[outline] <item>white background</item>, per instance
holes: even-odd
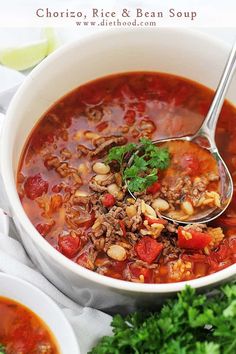
[[[235,27],[236,23],[235,16],[236,4],[235,0],[0,0],[0,26],[4,27],[35,26],[43,26],[43,21],[38,21],[35,15],[35,10],[40,7],[48,7],[56,10],[65,9],[88,9],[93,7],[111,10],[126,8],[135,8],[140,7],[147,10],[166,11],[170,8],[174,8],[177,10],[193,10],[198,12],[197,19],[190,24],[189,20],[171,19],[166,18],[160,22],[160,26],[180,26],[213,27]],[[44,25],[61,25],[66,26],[68,21],[61,22],[57,18],[53,22],[50,18],[48,22],[44,21]],[[73,20],[68,25],[75,27]]]
[[[57,27],[56,29],[59,35],[62,45],[63,43],[102,29],[98,27],[79,27],[75,25],[75,18],[68,21],[58,21],[58,19],[43,19],[37,20],[35,14],[35,9],[48,7],[50,9],[58,10],[63,9],[84,10],[88,11],[94,7],[106,10],[116,10],[125,8],[130,9],[142,8],[147,11],[158,11],[162,10],[166,11],[170,8],[174,8],[178,10],[193,10],[197,11],[198,15],[196,20],[192,21],[188,19],[171,19],[165,18],[160,21],[160,26],[166,26],[187,27],[185,28],[193,27],[197,30],[203,31],[207,34],[214,35],[225,41],[232,43],[236,38],[236,0],[134,0],[0,0],[0,47],[9,47],[19,45],[37,40],[40,36],[40,27],[47,26]]]

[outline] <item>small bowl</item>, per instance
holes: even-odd
[[[12,276],[6,274],[0,273],[0,296],[2,296],[15,301],[27,307],[43,320],[52,332],[56,340],[59,350],[61,354],[80,354],[78,343],[73,330],[62,311],[60,309],[49,297],[40,290],[27,282]]]

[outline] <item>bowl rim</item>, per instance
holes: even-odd
[[[63,46],[49,56],[35,68],[31,72],[17,92],[9,106],[6,118],[3,124],[0,145],[0,169],[6,193],[12,209],[18,221],[24,229],[28,231],[28,235],[37,245],[43,253],[60,265],[73,273],[95,284],[106,286],[108,288],[137,293],[151,293],[155,294],[162,293],[173,293],[183,290],[187,284],[195,288],[200,288],[224,281],[236,274],[236,263],[230,266],[217,272],[200,278],[187,281],[168,283],[159,283],[155,284],[137,283],[116,279],[99,274],[83,267],[70,260],[55,249],[43,238],[42,238],[29,219],[24,210],[21,204],[15,187],[10,183],[13,171],[10,167],[6,168],[7,164],[7,146],[10,136],[11,126],[14,122],[15,117],[14,113],[20,104],[21,96],[25,96],[31,86],[35,76],[41,73],[44,69],[53,64],[54,60],[62,56],[66,52],[73,48],[85,44],[91,44],[97,40],[105,40],[116,35],[121,35],[128,32],[133,32],[137,35],[141,32],[176,32],[182,36],[188,37],[192,39],[196,38],[217,45],[220,49],[225,51],[229,49],[229,45],[223,41],[202,32],[191,29],[187,31],[183,28],[157,28],[159,29],[142,28],[128,29],[125,28],[121,29],[113,29],[102,31],[88,35],[83,38],[75,40]]]
[[[70,336],[70,342],[73,346],[76,351],[76,354],[80,354],[80,349],[79,344],[74,331],[70,323],[63,312],[53,299],[41,290],[34,285],[25,280],[9,274],[0,272],[0,285],[4,280],[10,283],[17,284],[23,290],[23,294],[28,294],[26,293],[34,294],[33,298],[35,303],[40,297],[41,302],[48,305],[46,306],[51,308],[54,314],[58,314],[56,315],[57,321],[61,322],[68,332]],[[46,320],[42,318],[40,314],[23,301],[15,298],[11,293],[8,295],[2,295],[1,286],[0,287],[0,296],[16,302],[24,306],[38,316],[47,326],[52,333],[56,340],[57,345],[58,343],[60,353],[62,354],[61,349],[61,343],[59,338],[55,334]]]

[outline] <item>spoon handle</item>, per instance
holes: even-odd
[[[216,127],[220,112],[225,99],[225,96],[228,89],[230,83],[235,72],[236,64],[236,42],[235,42],[230,53],[228,60],[225,67],[219,83],[212,102],[210,108],[206,117],[199,131],[202,135],[206,135],[210,137],[212,142],[214,142],[215,132]]]

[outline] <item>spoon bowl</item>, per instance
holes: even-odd
[[[208,150],[214,158],[217,164],[220,181],[220,189],[219,187],[221,207],[210,207],[190,217],[186,220],[178,220],[161,213],[162,217],[172,222],[177,222],[182,224],[203,223],[209,222],[220,216],[227,208],[232,200],[233,192],[233,183],[231,175],[228,168],[219,152],[215,142],[215,133],[216,127],[229,85],[235,72],[236,64],[236,41],[233,46],[228,59],[222,75],[209,110],[207,115],[199,130],[194,135],[190,136],[174,137],[166,139],[162,139],[153,141],[153,144],[157,144],[176,141],[187,141],[198,144],[202,148]],[[134,154],[128,161],[128,165],[132,164]],[[138,154],[142,146],[140,143],[135,154]],[[134,199],[135,197],[129,189],[129,192]]]
[[[233,193],[233,183],[231,175],[228,168],[220,154],[216,146],[212,147],[210,142],[205,135],[205,138],[198,133],[196,135],[190,136],[157,140],[153,141],[154,145],[155,144],[167,143],[173,141],[187,141],[198,144],[201,148],[206,149],[209,151],[216,161],[220,179],[220,189],[219,187],[220,195],[221,207],[214,207],[202,210],[202,211],[195,214],[188,218],[188,220],[180,220],[174,219],[162,213],[163,218],[169,221],[176,222],[183,224],[200,223],[205,223],[210,222],[221,215],[225,211],[229,205],[232,199]]]

